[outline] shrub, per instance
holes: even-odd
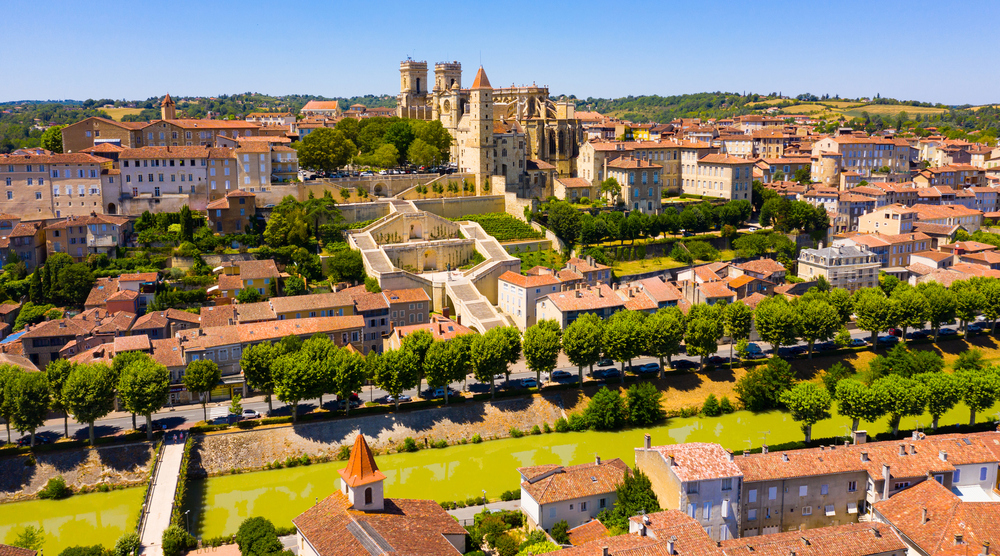
[[[569,432],[570,428],[568,422],[565,418],[559,418],[555,423],[555,431],[560,433]]]
[[[419,447],[415,441],[412,437],[406,437],[403,443],[398,450],[400,452],[415,452],[419,450]]]
[[[515,427],[511,427],[509,431],[510,436],[514,438],[519,438],[525,435],[522,431]]]
[[[38,497],[42,499],[62,499],[71,496],[73,493],[72,489],[68,486],[62,476],[58,476],[49,479],[45,487],[38,493]]]
[[[59,556],[105,556],[105,548],[101,545],[94,545],[90,546],[74,546],[68,547],[59,553]]]
[[[758,366],[748,371],[736,384],[734,388],[743,407],[755,412],[768,410],[782,407],[780,400],[781,394],[791,388],[794,378],[794,374],[789,364],[782,359],[771,358],[766,365]]]
[[[350,459],[351,449],[352,448],[348,445],[345,444],[340,446],[337,456],[337,459],[340,460],[345,461]]]
[[[596,430],[616,430],[625,425],[627,416],[625,406],[619,390],[611,390],[605,386],[595,393],[584,412],[584,420]]]
[[[830,366],[824,374],[822,378],[825,387],[831,395],[835,394],[837,384],[840,380],[851,377],[853,374],[846,366],[839,362],[837,362]]]
[[[548,539],[544,531],[536,529],[527,535],[518,550],[525,551],[527,547],[540,543],[545,543]],[[531,553],[536,554],[536,551]]]
[[[504,491],[500,497],[502,501],[508,501],[519,500],[522,492],[518,489],[514,489],[512,490]]]
[[[590,426],[585,416],[580,414],[571,414],[568,425],[570,430],[577,432],[587,430]]]
[[[551,536],[557,543],[565,545],[569,543],[568,531],[569,527],[565,519],[553,525],[551,529]]]
[[[181,554],[196,547],[197,543],[196,539],[179,526],[172,525],[163,531],[161,548],[164,556],[181,556]]]
[[[475,506],[480,504],[480,498],[472,497],[468,497],[465,502],[467,506]]]
[[[472,443],[475,444],[481,443],[482,441],[480,434],[476,433],[472,438]]]
[[[243,556],[261,556],[281,551],[283,547],[277,536],[273,523],[264,517],[251,517],[242,522],[235,536],[235,540]]]
[[[444,448],[448,447],[448,441],[443,439],[431,443],[432,448]]]
[[[721,410],[719,402],[714,394],[709,394],[704,403],[701,410],[702,414],[709,417],[714,417],[721,414]]]
[[[114,556],[133,556],[139,548],[141,544],[139,535],[135,532],[126,532],[116,541],[113,552]]]
[[[650,382],[631,385],[627,391],[626,398],[628,414],[628,418],[633,426],[645,426],[661,420],[665,418],[665,414],[661,404],[662,393]]]
[[[511,535],[505,533],[498,536],[495,543],[491,543],[499,556],[515,556],[518,552],[518,544]]]
[[[727,396],[723,396],[720,401],[719,405],[722,413],[725,414],[733,413],[736,409]]]
[[[552,430],[547,422],[543,424],[543,432],[547,434],[551,432],[552,432]]]
[[[517,556],[533,556],[553,552],[560,550],[560,546],[548,540],[544,540],[539,542],[529,544],[527,543],[521,543],[520,550]]]
[[[533,435],[540,435],[542,431],[538,425],[534,425],[531,430],[530,433]]]

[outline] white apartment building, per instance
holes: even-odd
[[[861,288],[877,286],[878,282],[878,274],[881,264],[878,255],[863,247],[844,245],[824,247],[817,249],[803,249],[799,254],[797,276],[807,281],[816,280],[822,276],[835,288],[843,288],[851,292]]]

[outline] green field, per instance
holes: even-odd
[[[944,108],[905,106],[907,105],[891,105],[875,104],[861,105],[857,103],[842,101],[825,101],[814,103],[803,103],[794,105],[781,110],[781,114],[811,114],[817,117],[838,117],[842,115],[848,118],[861,117],[862,113],[867,112],[871,117],[876,115],[894,117],[901,112],[906,112],[908,116],[935,114],[943,113],[949,111]]]
[[[113,119],[119,122],[123,116],[128,115],[135,115],[141,113],[143,109],[133,108],[110,108],[102,110],[105,112]]]

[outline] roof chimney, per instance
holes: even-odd
[[[888,499],[891,485],[890,481],[891,477],[891,469],[889,465],[883,463],[882,468],[883,481],[884,481],[882,499]]]
[[[676,553],[675,550],[675,544],[677,540],[676,535],[672,535],[667,543],[667,553],[672,555]]]
[[[861,452],[861,456],[860,454],[861,460],[863,462],[867,462],[869,461],[869,457],[868,452]]]
[[[852,433],[853,439],[854,444],[862,444],[866,443],[867,439],[867,434],[865,430],[857,430]]]
[[[647,450],[651,449],[651,437],[649,434],[645,434],[644,437],[644,448]]]
[[[598,456],[597,454],[595,463],[599,466],[601,463],[601,459],[599,455]]]
[[[789,460],[788,454],[787,453],[783,453],[785,454],[782,454],[782,461],[784,462],[788,462]]]
[[[604,546],[602,549],[602,555],[605,556],[609,556],[609,548],[608,546]]]
[[[990,553],[990,542],[988,541],[983,541],[982,546],[982,553],[980,553],[984,556],[988,556]]]
[[[939,459],[942,461],[947,461],[947,452],[943,451],[944,450],[939,450]]]
[[[902,456],[908,455],[907,454],[906,444],[900,444],[899,447],[899,455]]]
[[[671,467],[675,465],[675,459],[673,455],[669,454],[668,456],[667,454],[667,459],[668,467]]]
[[[955,544],[963,544],[963,536],[961,533],[957,533],[956,535],[955,533]]]
[[[768,447],[765,443],[763,446],[762,444],[762,454],[767,454],[768,452]]]

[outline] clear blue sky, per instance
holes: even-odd
[[[649,94],[667,95],[711,91],[875,95],[952,104],[1000,102],[1000,59],[996,29],[1000,3],[993,0],[956,1],[880,0],[830,2],[815,0],[732,2],[685,1],[561,2],[531,0],[410,2],[263,1],[217,2],[197,0],[110,2],[52,0],[5,12],[0,25],[7,46],[0,56],[0,100],[113,98],[142,99],[165,94],[206,96],[244,92],[345,96],[399,92],[398,62],[408,56],[430,62],[459,59],[465,68],[465,84],[470,84],[481,59],[493,86],[536,83],[548,85],[552,94],[603,97]]]

